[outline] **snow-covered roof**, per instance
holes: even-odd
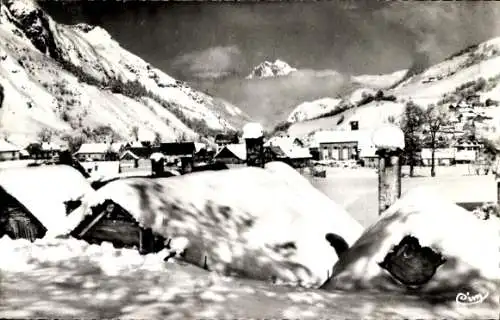
[[[110,145],[105,143],[83,143],[80,148],[75,154],[92,154],[107,153],[110,149]]]
[[[158,152],[155,152],[151,154],[150,159],[156,161],[158,161],[165,158],[165,157],[162,153]]]
[[[403,150],[405,146],[405,142],[404,135],[403,131],[396,125],[388,124],[376,129],[372,135],[372,141],[375,146],[379,149],[386,149],[393,150],[398,149]]]
[[[202,149],[206,149],[207,147],[205,143],[196,142],[194,143],[195,145],[195,152],[198,152],[202,150]]]
[[[137,160],[141,158],[138,156],[130,150],[126,150],[126,152],[125,150],[121,156],[120,155],[120,160],[121,160],[128,156],[133,158]]]
[[[456,149],[454,148],[436,148],[435,151],[435,159],[451,159],[455,158]],[[432,157],[432,149],[428,148],[422,148],[421,153],[421,158],[424,159],[431,159]]]
[[[0,141],[0,152],[9,152],[20,151],[20,148],[10,143],[3,139],[1,140]]]
[[[264,130],[261,124],[259,123],[247,123],[243,128],[243,139],[248,139],[259,138],[263,136]]]
[[[81,213],[91,214],[90,208],[108,199],[112,200],[129,212],[142,226],[150,227],[154,232],[169,238],[186,237],[189,241],[185,258],[188,262],[203,266],[205,256],[208,265],[212,270],[222,272],[229,270],[243,274],[250,278],[267,279],[272,276],[285,281],[302,281],[306,284],[318,285],[326,280],[328,270],[337,259],[337,255],[325,238],[325,234],[334,233],[342,237],[349,244],[353,244],[362,232],[362,227],[341,207],[311,185],[308,181],[292,168],[282,163],[268,163],[265,169],[249,167],[228,170],[199,172],[184,176],[154,179],[132,178],[112,181],[84,200],[84,205],[79,209]],[[275,247],[288,242],[293,242],[296,248],[292,258],[285,252],[275,252]],[[309,272],[303,272],[297,265],[303,265]]]
[[[69,166],[63,165],[52,165],[48,166],[17,168],[13,168],[0,170],[0,186],[28,209],[44,226],[47,230],[47,234],[61,234],[65,230],[63,221],[66,217],[64,201],[75,200],[81,197],[85,194],[93,191],[90,185],[81,173]]]
[[[247,153],[245,144],[229,144],[225,146],[213,157],[216,157],[225,149],[229,150],[232,153],[241,160],[246,160]]]
[[[126,142],[113,142],[112,144],[111,142],[110,149],[111,151],[116,153],[120,152],[120,151],[126,144]]]
[[[359,157],[362,158],[369,158],[378,157],[376,153],[377,149],[375,146],[364,146],[360,148],[360,152]]]
[[[50,142],[43,142],[41,146],[41,149],[44,151],[59,151],[61,150],[61,146],[57,144]]]
[[[324,285],[324,289],[351,289],[355,283],[357,289],[368,289],[398,291],[408,290],[393,280],[388,272],[379,266],[393,246],[398,244],[405,236],[410,235],[417,238],[422,247],[427,246],[439,252],[446,260],[426,284],[419,289],[420,292],[438,291],[457,295],[457,288],[474,288],[475,292],[487,293],[497,292],[500,278],[497,260],[490,258],[498,255],[498,230],[500,230],[500,219],[480,220],[470,212],[456,205],[452,200],[445,197],[437,187],[422,187],[410,190],[383,214],[377,222],[363,234],[334,267],[333,276],[335,280]],[[451,221],[453,221],[453,227],[448,227]]]
[[[312,156],[308,148],[296,147],[292,147],[294,148],[284,148],[286,149],[281,148],[287,157],[291,159],[303,159],[312,158]]]
[[[371,132],[364,130],[356,130],[352,131],[344,130],[326,130],[324,131],[319,131],[315,132],[312,138],[312,146],[319,147],[319,144],[324,143],[336,143],[351,142],[364,143],[362,144],[368,143],[371,137]]]

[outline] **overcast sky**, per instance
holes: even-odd
[[[173,76],[237,104],[255,105],[259,108],[293,107],[294,103],[337,93],[340,89],[338,78],[332,70],[351,74],[377,74],[408,68],[414,63],[421,64],[434,63],[469,45],[500,35],[500,2],[444,1],[403,2],[366,0],[331,1],[272,2],[242,2],[230,3],[212,2],[172,3],[156,1],[132,2],[111,1],[69,2],[44,1],[43,5],[57,21],[67,23],[85,22],[104,27],[122,46]],[[289,84],[285,81],[268,82],[263,86],[241,80],[261,61],[281,58],[297,69],[307,69],[306,77],[291,79]],[[283,96],[294,95],[298,89],[301,93],[284,102]],[[333,74],[328,81],[323,80],[325,72]],[[275,99],[270,96],[275,91],[281,91]],[[265,90],[265,101],[260,98],[261,90]],[[314,76],[317,71],[323,76]]]
[[[157,1],[133,3],[116,1],[88,2],[84,4],[65,2],[51,2],[43,4],[57,20],[71,23],[81,21],[100,25],[107,29],[123,46],[175,76],[192,77],[214,75],[218,72],[247,73],[251,67],[266,59],[280,58],[297,68],[328,69],[352,73],[375,73],[386,72],[408,67],[412,60],[414,52],[421,47],[429,53],[431,61],[436,61],[471,43],[482,40],[497,34],[497,14],[500,4],[480,2],[405,2],[356,1],[309,2],[219,3],[164,3]]]

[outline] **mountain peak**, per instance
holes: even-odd
[[[293,72],[297,71],[297,69],[290,66],[289,64],[282,60],[277,59],[273,62],[267,61],[267,60],[261,63],[254,68],[250,74],[246,77],[247,79],[262,78],[267,78],[274,77],[285,76]]]

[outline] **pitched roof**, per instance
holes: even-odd
[[[216,158],[225,150],[229,151],[239,159],[242,160],[246,160],[247,153],[246,150],[246,145],[244,144],[228,144],[219,151],[214,157]]]
[[[124,160],[122,159],[127,158],[129,157],[137,160],[139,159],[139,156],[138,156],[130,150],[125,150],[127,151],[124,151],[120,157],[120,160]]]
[[[80,172],[67,165],[50,165],[52,166],[29,167],[5,169],[0,170],[0,186],[8,193],[15,198],[29,210],[42,224],[47,229],[47,233],[64,234],[63,230],[64,226],[63,219],[66,219],[66,210],[64,202],[70,200],[75,200],[87,193],[95,192],[90,185]]]
[[[100,153],[107,153],[110,149],[110,145],[105,143],[83,143],[80,148],[75,154],[88,154],[93,153],[91,154]]]
[[[313,138],[313,146],[318,147],[320,143],[333,143],[352,142],[356,142],[360,144],[371,144],[371,132],[363,130],[346,131],[340,130],[331,130],[327,131],[318,131],[314,133]]]
[[[20,151],[20,148],[10,143],[3,139],[1,140],[0,141],[0,152],[9,152]]]
[[[145,147],[131,147],[126,149],[132,152],[132,153],[140,158],[149,158],[154,152],[158,152],[159,148]]]

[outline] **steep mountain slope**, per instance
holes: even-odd
[[[480,102],[484,102],[488,99],[500,100],[500,38],[495,38],[480,44],[469,47],[455,54],[447,59],[416,74],[411,75],[393,87],[384,91],[384,96],[393,96],[396,101],[373,101],[356,108],[350,108],[342,113],[320,119],[295,124],[290,127],[290,133],[305,135],[319,129],[332,129],[344,125],[350,118],[360,121],[360,128],[370,128],[387,121],[391,117],[398,119],[406,102],[411,100],[424,107],[430,104],[444,105],[455,104],[465,100],[469,95],[478,94]],[[482,106],[480,112],[491,119],[482,120],[478,124],[479,134],[496,140],[500,127],[500,108],[492,106]],[[341,124],[337,123],[341,116],[346,120]],[[396,79],[390,75],[386,75],[386,79]],[[403,71],[391,74],[400,76]]]
[[[222,100],[218,100],[192,89],[180,81],[174,79],[124,49],[102,28],[85,25],[68,26],[56,23],[31,0],[4,1],[0,15],[0,86],[4,88],[5,99],[0,110],[0,133],[19,144],[34,141],[41,130],[50,130],[57,136],[87,132],[96,127],[110,127],[116,135],[126,138],[130,137],[132,128],[137,127],[155,132],[165,140],[173,140],[181,136],[196,138],[198,134],[234,127],[226,117],[236,120],[244,115],[239,109]]]
[[[409,70],[400,70],[389,74],[371,75],[362,75],[352,76],[353,82],[358,83],[364,86],[379,89],[384,89],[389,87],[393,85],[398,81],[402,79]]]

